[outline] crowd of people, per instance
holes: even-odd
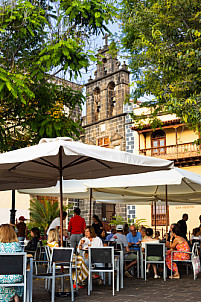
[[[128,224],[122,225],[118,225],[112,228],[109,235],[103,227],[103,224],[97,215],[93,215],[93,225],[86,226],[85,220],[80,215],[81,213],[79,207],[74,210],[74,216],[69,220],[68,230],[70,233],[70,246],[74,248],[74,252],[77,258],[77,277],[80,287],[82,287],[88,275],[88,265],[89,267],[88,251],[89,247],[102,247],[108,245],[108,242],[120,244],[124,251],[125,273],[126,277],[133,277],[132,268],[137,264],[137,256],[135,252],[140,250],[144,253],[146,243],[161,243],[160,232],[156,231],[154,236],[153,229],[142,226],[138,231],[135,225],[128,226]],[[173,278],[181,278],[175,261],[171,266],[171,251],[174,250],[178,252],[173,255],[173,260],[188,260],[190,256],[185,252],[189,252],[190,248],[187,239],[187,229],[186,222],[188,219],[188,214],[183,214],[183,218],[176,223],[170,225],[170,231],[162,239],[167,249],[166,264],[169,270],[173,269]],[[19,216],[19,223],[15,224],[18,231],[17,235],[12,225],[4,224],[0,226],[0,253],[13,253],[23,251],[22,244],[25,238],[26,225],[24,216]],[[47,245],[52,249],[59,246],[60,242],[59,237],[60,217],[53,220],[47,231]],[[0,301],[9,301],[13,298],[15,302],[19,302],[19,297],[22,297],[23,292],[21,287],[14,286],[12,287],[0,287]],[[31,239],[23,250],[29,253],[36,251],[39,242],[40,234],[39,229],[35,227],[31,229]],[[0,283],[10,282],[12,283],[21,282],[22,275],[14,275],[10,276],[0,275]],[[201,235],[201,214],[200,216],[200,227],[193,229],[193,234],[191,238],[190,243]],[[156,265],[152,264],[155,279],[160,278]],[[99,276],[94,275],[94,278],[99,277],[99,284],[103,284],[103,275],[101,271]],[[76,275],[74,271],[73,278],[75,288]],[[150,263],[147,267],[147,273],[150,272]],[[67,216],[66,212],[63,212],[63,220]],[[97,263],[97,267],[102,265]]]

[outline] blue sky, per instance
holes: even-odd
[[[89,49],[93,51],[97,51],[101,46],[101,48],[104,46],[105,42],[103,39],[103,35],[101,34],[102,35],[92,37],[88,46],[88,50]],[[87,82],[90,76],[93,78],[94,78],[94,73],[96,69],[96,63],[93,63],[93,61],[87,72],[83,71],[82,72],[82,77],[77,79],[76,82],[83,85],[84,84]],[[109,29],[113,35],[114,34],[116,33],[120,34],[120,28],[118,24],[116,23],[109,25]]]
[[[82,85],[84,85],[88,80],[90,76],[93,78],[94,78],[94,73],[96,69],[96,63],[93,63],[93,61],[87,72],[83,71],[82,72],[82,77],[77,79],[76,82]],[[95,36],[91,38],[90,43],[88,46],[90,50],[97,51],[101,46],[101,48],[104,46],[105,42],[105,40],[103,40],[103,35],[101,34],[100,36],[96,37]],[[115,23],[109,25],[109,29],[113,35],[114,34],[116,33],[120,34],[120,29],[119,24]],[[83,106],[83,111],[82,115],[84,116],[86,113],[86,105]]]

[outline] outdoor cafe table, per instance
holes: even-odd
[[[122,250],[120,249],[115,249],[114,251],[116,255],[118,252],[120,259],[120,286],[123,290],[124,285],[123,287],[124,268],[124,257],[126,254],[133,253],[133,252],[137,253],[137,276],[139,279],[139,264],[140,260],[139,251],[136,251],[124,252],[123,248]]]

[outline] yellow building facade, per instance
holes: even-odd
[[[194,131],[189,129],[187,125],[181,123],[179,118],[174,115],[166,114],[167,115],[162,114],[157,117],[161,120],[162,124],[161,128],[152,129],[148,123],[148,120],[144,120],[142,127],[132,126],[135,144],[134,154],[156,157],[175,161],[174,162],[175,166],[201,175],[201,150],[200,146],[194,143],[199,137]],[[201,205],[179,205],[173,206],[171,204],[168,208],[167,215],[169,219],[168,224],[175,223],[182,218],[182,214],[186,213],[190,216],[187,222],[188,232],[192,232],[192,229],[199,226],[199,217],[201,214]],[[155,209],[153,204],[152,206],[148,205],[144,206],[136,205],[135,209],[137,219],[144,218],[147,220],[147,225],[154,228],[155,222]],[[156,216],[157,230],[165,233],[166,207],[161,205],[156,207]],[[148,108],[135,108],[134,111],[137,115],[143,114],[148,115],[149,113]]]

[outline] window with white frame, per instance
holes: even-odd
[[[135,207],[135,205],[127,205],[127,218],[132,219],[136,218],[135,217],[136,212]]]

